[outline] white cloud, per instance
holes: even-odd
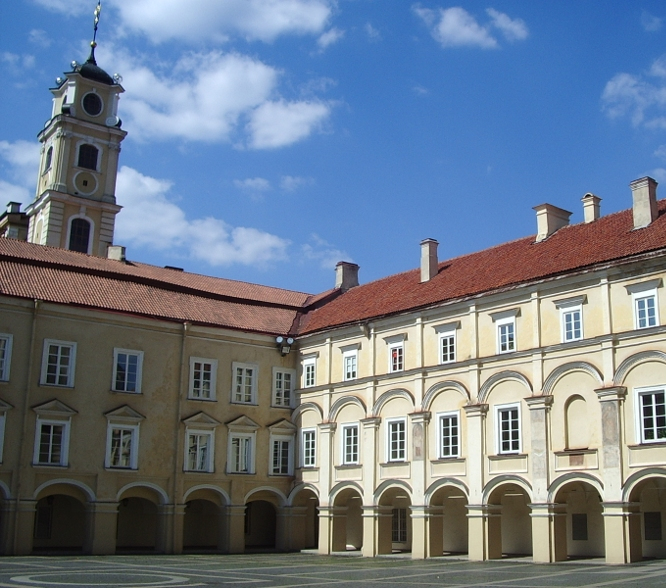
[[[247,126],[250,136],[250,146],[257,149],[265,149],[276,148],[291,144],[307,137],[322,124],[332,111],[329,104],[322,102],[309,101],[291,102],[281,101],[266,102],[254,110]]]
[[[27,69],[32,69],[35,64],[35,60],[34,56],[27,54],[20,55],[8,52],[3,52],[0,56],[0,58],[8,67],[13,74],[18,74],[22,73]]]
[[[499,42],[492,32],[494,28],[501,33],[507,41],[524,40],[528,35],[528,28],[522,19],[512,19],[507,15],[491,8],[486,11],[491,20],[485,25],[479,23],[475,17],[461,7],[454,7],[434,10],[414,5],[413,10],[424,22],[428,27],[433,38],[444,47],[477,47],[487,49],[499,48]]]
[[[666,169],[662,168],[655,168],[649,175],[655,179],[659,183],[661,183],[666,182]]]
[[[182,209],[169,198],[168,194],[172,186],[171,182],[146,176],[131,168],[124,166],[119,171],[117,189],[118,200],[123,203],[124,209],[118,216],[116,227],[116,241],[126,245],[132,244],[203,261],[213,266],[237,264],[259,266],[286,259],[289,241],[258,229],[245,227],[232,227],[221,219],[210,217],[189,220]],[[146,230],[146,219],[150,219],[150,231]]]
[[[142,32],[156,43],[174,39],[197,43],[202,40],[225,41],[229,36],[238,35],[247,39],[269,42],[282,35],[291,34],[319,34],[326,26],[331,16],[333,0],[135,0],[116,3],[125,29]]]
[[[666,145],[661,145],[655,150],[654,155],[660,159],[666,161]]]
[[[13,201],[27,204],[33,198],[39,162],[40,152],[40,143],[21,140],[12,143],[2,140],[0,144],[0,158],[4,163],[2,169],[5,175],[5,179],[0,179],[0,192],[7,201]]]
[[[430,93],[428,89],[423,86],[419,85],[417,85],[412,88],[415,94],[419,96],[425,96],[429,94]]]
[[[28,37],[29,41],[34,44],[44,48],[48,48],[52,42],[45,31],[40,29],[34,29],[30,31]]]
[[[347,261],[352,262],[353,260],[347,253],[335,247],[335,246],[323,239],[318,234],[312,233],[309,243],[302,245],[301,250],[305,260],[318,262],[321,268],[326,269],[334,269],[336,265],[339,261]]]
[[[35,0],[36,3],[53,12],[59,12],[70,15],[81,15],[86,13],[90,13],[92,23],[92,15],[94,7],[89,0]]]
[[[646,32],[654,32],[659,31],[662,27],[664,19],[653,15],[644,10],[641,15],[641,24]]]
[[[345,34],[343,30],[337,28],[333,28],[328,31],[322,34],[317,40],[317,44],[322,51],[334,44],[343,38]]]
[[[283,191],[288,192],[293,192],[302,187],[302,186],[313,185],[315,180],[312,178],[286,175],[281,177],[280,183],[280,187]]]
[[[371,23],[366,23],[364,27],[366,33],[368,37],[371,41],[377,41],[381,40],[381,34],[379,30],[374,27]]]
[[[610,118],[619,118],[628,116],[634,126],[642,125],[649,128],[666,128],[666,54],[654,61],[647,73],[638,75],[623,73],[618,73],[607,82],[602,94],[602,108]]]
[[[242,190],[257,191],[267,191],[271,189],[270,182],[263,178],[258,177],[254,178],[250,178],[243,180],[234,180],[234,185],[238,188]]]

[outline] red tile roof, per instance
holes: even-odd
[[[312,310],[300,318],[298,333],[304,334],[429,306],[515,286],[659,250],[666,248],[666,199],[659,203],[659,216],[651,225],[643,229],[633,230],[632,210],[628,210],[606,216],[588,224],[583,223],[564,227],[543,241],[535,243],[532,236],[439,263],[437,276],[421,284],[419,269],[388,277],[350,289],[330,302]]]

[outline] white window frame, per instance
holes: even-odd
[[[340,463],[343,465],[358,465],[360,462],[360,428],[358,423],[346,423],[341,426],[341,456]],[[355,440],[355,445],[349,445],[350,438],[348,436],[348,432],[356,431]],[[351,452],[347,451],[351,448]]]
[[[189,472],[210,473],[214,473],[214,459],[215,437],[214,430],[204,429],[186,428],[184,454],[184,471]],[[190,450],[191,444],[190,439],[193,435],[198,438],[203,437],[207,438],[207,445],[206,462],[204,467],[191,467],[190,462]],[[198,450],[197,452],[197,464],[199,460]]]
[[[407,461],[407,422],[405,418],[394,418],[386,420],[386,463],[398,463]],[[394,426],[398,425],[402,424],[403,429],[402,440],[396,439],[399,444],[394,453],[393,446],[393,441],[394,433],[399,433],[398,431],[394,431]]]
[[[516,322],[515,317],[508,317],[496,320],[497,350],[497,354],[502,354],[511,353],[516,351]],[[511,335],[511,341],[506,342],[506,348],[503,350],[503,339],[506,335],[502,332],[506,328],[510,329]]]
[[[44,339],[40,385],[70,388],[74,387],[74,379],[76,363],[76,352],[77,346],[76,342],[64,341],[52,339]],[[61,348],[70,348],[70,361],[66,377],[66,384],[48,382],[49,349],[52,345]]]
[[[128,424],[109,421],[107,427],[107,444],[105,464],[105,468],[109,469],[128,470],[136,470],[138,466],[139,425],[140,424]],[[130,454],[129,465],[118,465],[112,463],[113,430],[125,431],[130,433]]]
[[[352,381],[358,379],[358,348],[347,350],[342,352],[343,381]]]
[[[232,474],[255,474],[255,455],[256,433],[243,433],[230,431],[228,441],[227,464],[227,473]],[[236,456],[234,452],[234,439],[247,440],[247,451],[245,457],[246,470],[236,468]]]
[[[10,378],[10,374],[13,340],[13,335],[2,333],[0,336],[0,343],[4,342],[4,344],[0,350],[0,381],[7,382]]]
[[[272,406],[277,407],[284,407],[289,408],[293,406],[294,400],[294,395],[296,380],[296,371],[292,369],[287,369],[279,367],[273,367],[272,374],[273,387],[272,394]],[[285,386],[287,379],[289,382],[288,390]]]
[[[643,398],[657,394],[664,394],[666,401],[666,386],[654,386],[650,387],[634,388],[634,396],[636,440],[638,444],[666,443],[666,426],[660,427],[655,423],[653,424],[656,434],[656,438],[652,439],[646,438],[645,419],[643,413]],[[659,433],[658,428],[664,428],[664,437],[658,437]],[[652,419],[655,420],[659,417],[663,417],[663,414],[656,417],[653,414]]]
[[[521,403],[509,403],[495,406],[495,430],[496,452],[497,455],[516,455],[522,453],[522,426]],[[517,424],[518,422],[517,433],[518,438],[517,441],[518,448],[516,449],[511,448],[505,451],[502,446],[502,414],[513,410],[517,410]],[[509,439],[509,443],[513,444],[514,439]],[[512,432],[514,429],[510,429]]]
[[[448,412],[437,413],[437,424],[438,458],[443,459],[459,458],[461,454],[461,424],[460,411],[450,411]],[[456,435],[455,448],[452,442],[449,443],[450,449],[448,456],[444,450],[444,442],[446,438],[444,434],[444,424],[447,419],[455,419]]]
[[[218,361],[214,359],[190,356],[190,363],[188,397],[189,399],[207,401],[216,401],[216,385]],[[196,388],[196,384],[197,379],[195,375],[197,371],[196,364],[200,364],[203,367],[208,365],[210,374],[209,385],[209,396],[203,394],[205,386],[202,386],[204,379],[200,376],[201,384]]]
[[[303,388],[308,388],[316,386],[316,357],[310,357],[302,360],[302,384]]]
[[[231,403],[236,404],[257,404],[257,392],[259,368],[258,364],[253,364],[237,362],[232,362],[232,380]],[[244,381],[247,376],[247,370],[252,370],[252,374],[249,387],[250,389],[250,397],[248,401],[247,396],[247,392],[246,388],[247,384],[245,382],[238,384],[237,379],[239,370],[242,370],[242,377]]]
[[[587,303],[587,296],[583,295],[561,300],[555,300],[554,303],[560,314],[561,342],[565,343],[582,340],[584,336],[583,304]],[[570,330],[567,328],[570,323],[568,319],[577,313],[579,325],[578,332],[576,334],[575,326]]]
[[[317,437],[317,432],[316,428],[308,428],[306,429],[302,429],[301,434],[301,466],[305,468],[316,467],[317,459],[316,461]]]
[[[438,332],[438,344],[440,364],[445,364],[452,363],[456,361],[457,342],[456,329],[449,330]],[[448,341],[449,352],[449,356],[445,358],[444,351],[444,342]]]
[[[114,348],[112,381],[111,390],[115,392],[120,392],[136,394],[141,394],[142,373],[143,351],[132,350],[119,348]],[[135,389],[134,390],[120,389],[117,386],[117,381],[119,357],[122,353],[128,357],[132,356],[137,358]],[[127,387],[127,374],[126,372],[124,386]]]
[[[289,476],[293,475],[293,444],[294,438],[290,435],[275,435],[271,434],[269,448],[270,446],[269,463],[269,475],[274,476]],[[276,449],[281,453],[284,446],[286,443],[287,455],[287,464],[286,471],[282,471],[282,456],[278,456],[279,465],[276,468]]]
[[[389,373],[395,373],[404,371],[405,367],[405,348],[404,341],[398,341],[400,342],[395,342],[388,345],[388,369]],[[397,359],[398,365],[395,365],[393,354],[397,353]]]
[[[70,436],[70,429],[71,423],[70,419],[65,419],[43,418],[38,416],[36,420],[35,440],[33,458],[33,465],[37,466],[58,467],[66,467],[68,464],[68,459]],[[60,461],[57,463],[40,461],[40,451],[42,426],[63,426],[60,454]]]
[[[662,280],[659,278],[643,282],[624,286],[632,298],[632,308],[634,320],[634,330],[642,329],[654,327],[660,325],[659,309],[658,288],[662,286]],[[652,300],[654,305],[654,310],[653,321],[648,320],[646,324],[641,324],[641,311],[639,307],[641,303],[648,300]]]

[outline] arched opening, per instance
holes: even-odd
[[[146,553],[155,552],[157,545],[158,519],[158,512],[157,505],[147,498],[132,496],[120,500],[118,511],[116,553],[128,552],[133,553],[139,552]]]
[[[567,450],[580,449],[587,449],[590,444],[590,433],[589,420],[586,401],[581,395],[574,395],[567,399],[565,406],[565,423],[566,437],[565,441]]]
[[[306,488],[300,491],[294,499],[292,503],[292,511],[291,541],[293,549],[315,549],[318,547],[319,529],[319,500],[315,493],[311,490]]]
[[[220,506],[209,500],[203,499],[194,499],[186,502],[183,532],[183,549],[188,552],[216,552],[221,550],[220,542],[221,538],[220,529],[221,525]]]
[[[247,503],[245,513],[245,551],[275,550],[276,546],[276,536],[277,524],[276,507],[270,502],[266,500],[254,500]]]
[[[454,486],[443,486],[434,493],[430,501],[429,536],[431,556],[458,554],[468,554],[468,541],[467,498],[461,490]]]
[[[362,499],[358,491],[352,488],[341,490],[335,497],[332,530],[332,551],[336,552],[345,551],[357,551],[362,548],[363,540]]]
[[[43,172],[45,172],[50,169],[52,164],[53,148],[51,145],[47,150],[44,162]]]
[[[62,494],[50,494],[39,499],[35,508],[35,517],[33,537],[33,552],[71,552],[80,553],[83,549],[85,539],[86,515],[84,504],[73,496]]]
[[[666,477],[655,476],[646,479],[637,484],[631,492],[630,502],[639,504],[640,536],[641,548],[636,550],[642,555],[642,559],[666,559]],[[630,541],[638,541],[638,533],[631,533]]]
[[[378,502],[380,507],[378,526],[378,554],[388,553],[411,552],[412,540],[411,500],[406,490],[398,485],[385,490],[380,497]]]
[[[70,228],[69,241],[68,250],[84,253],[89,253],[89,247],[91,227],[90,222],[82,218],[76,218],[71,220]]]
[[[605,556],[603,509],[601,498],[596,488],[584,481],[571,481],[558,490],[554,502],[564,506],[562,514],[566,514],[566,525],[556,526],[555,530],[556,536],[554,542],[563,544],[561,534],[566,532],[566,555],[568,559],[601,557]]]
[[[509,482],[498,486],[490,494],[488,502],[491,506],[488,521],[488,550],[490,558],[525,556],[532,556],[532,531],[530,501],[530,497],[524,489],[517,484]]]

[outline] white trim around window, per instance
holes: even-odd
[[[227,473],[255,474],[255,453],[256,433],[242,433],[230,431],[228,440]]]
[[[211,359],[196,357],[190,357],[190,368],[188,394],[188,399],[201,400],[208,400],[212,401],[216,400],[216,381],[218,361],[215,359]]]
[[[105,467],[111,469],[128,469],[133,470],[137,469],[138,465],[139,423],[135,424],[117,423],[110,421],[107,426],[107,447],[105,463]]]
[[[302,467],[307,468],[316,466],[316,453],[317,433],[316,428],[308,428],[306,429],[302,429],[301,434],[301,458],[300,462]]]
[[[520,454],[522,450],[521,406],[520,403],[514,403],[495,406],[495,429],[496,455],[511,454]]]
[[[68,455],[70,436],[70,431],[71,421],[68,419],[54,419],[42,418],[38,416],[36,421],[34,451],[33,456],[33,465],[48,466],[57,466],[64,467],[68,465]]]
[[[500,354],[512,352],[516,350],[516,324],[515,317],[508,317],[496,321],[497,341],[497,353]]]
[[[280,475],[284,476],[293,475],[293,436],[289,435],[275,435],[271,434],[270,438],[269,475],[275,476]]]
[[[631,295],[634,320],[634,329],[641,329],[653,327],[660,325],[659,313],[658,294],[658,288],[662,286],[662,279],[654,279],[648,281],[625,286],[627,292]]]
[[[259,366],[255,364],[233,362],[232,367],[232,387],[231,402],[242,404],[257,404],[257,391]]]
[[[348,381],[355,380],[358,376],[358,348],[344,350],[342,354],[343,376],[343,381]]]
[[[561,342],[565,343],[584,339],[583,322],[583,305],[586,301],[586,295],[561,300],[556,300],[554,303],[560,314]]]
[[[349,423],[341,425],[341,456],[340,461],[342,465],[359,465],[360,447],[360,433],[358,423]]]
[[[461,454],[461,448],[460,411],[450,411],[437,414],[437,434],[438,458],[442,459],[459,458]]]
[[[76,343],[51,339],[45,339],[44,341],[40,383],[42,385],[65,387],[74,387],[74,380],[76,357]]]
[[[279,407],[291,407],[294,400],[294,390],[296,379],[296,371],[291,369],[287,369],[279,367],[273,367],[272,372],[273,389],[272,392],[272,406]]]
[[[2,333],[0,336],[0,381],[9,381],[10,377],[11,358],[13,342],[13,335]]]
[[[654,443],[666,443],[666,386],[657,386],[655,387],[643,387],[634,389],[634,404],[636,439],[637,444]]]
[[[184,471],[191,472],[197,472],[214,473],[214,458],[215,436],[213,430],[201,430],[186,428],[185,440]]]
[[[118,348],[114,348],[113,369],[112,383],[111,390],[115,392],[123,392],[141,394],[143,352],[139,351]]]
[[[394,418],[386,420],[386,462],[405,462],[407,459],[407,424],[405,418]]]
[[[404,341],[391,343],[388,347],[388,369],[389,373],[404,372]]]
[[[316,357],[313,356],[302,359],[302,387],[305,388],[314,387],[316,384]]]

